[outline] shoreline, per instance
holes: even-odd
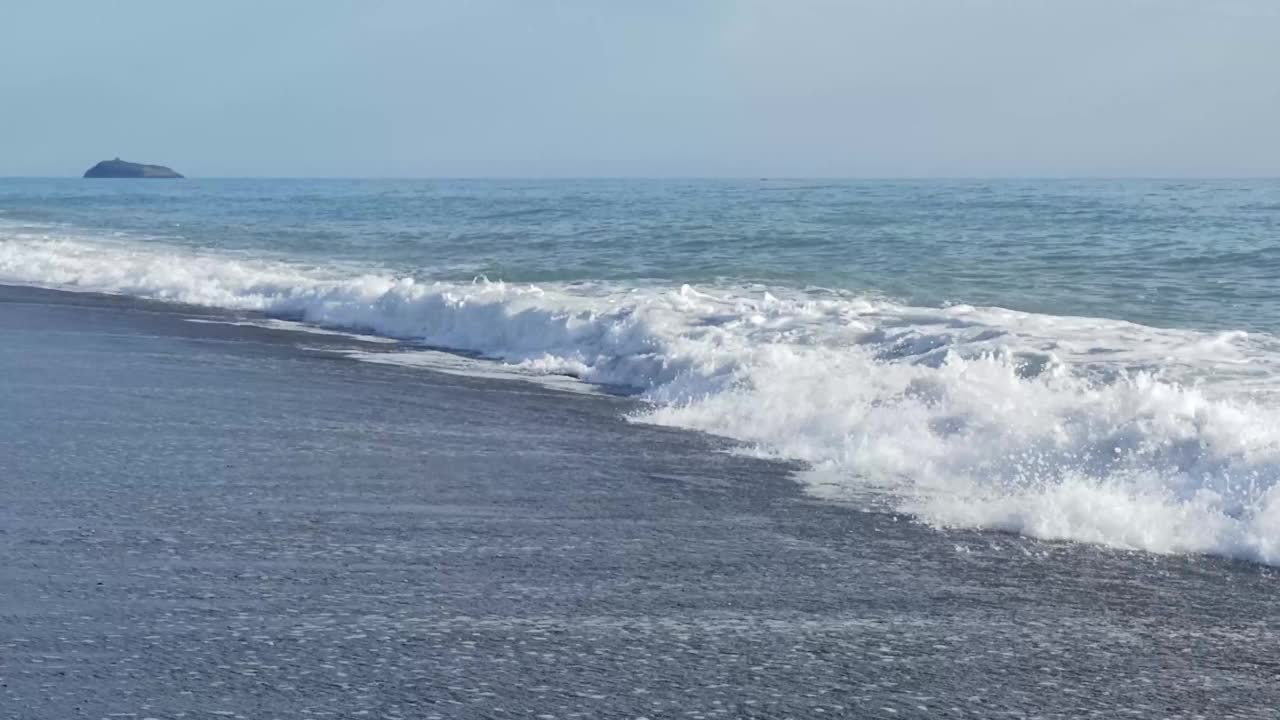
[[[561,392],[533,384],[346,360],[334,350],[364,346],[352,339],[186,320],[227,315],[132,299],[0,286],[0,469],[5,499],[0,514],[0,716],[38,720],[123,713],[165,718],[216,712],[253,718],[369,712],[388,717],[628,715],[787,716],[882,714],[886,706],[906,716],[1073,716],[1144,706],[1151,717],[1267,716],[1280,702],[1275,680],[1275,569],[1205,557],[1158,556],[975,531],[936,531],[894,514],[870,513],[805,497],[787,466],[723,452],[730,443],[697,433],[623,421],[633,399]]]

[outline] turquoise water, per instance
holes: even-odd
[[[817,287],[878,294],[914,305],[970,303],[1057,314],[1099,316],[1173,327],[1276,329],[1280,318],[1280,181],[810,181],[806,180],[692,181],[197,180],[143,185],[105,181],[0,179],[0,220],[21,223],[64,223],[85,230],[125,233],[178,245],[286,257],[313,263],[357,262],[420,278],[466,280],[479,276],[516,282],[603,280],[678,283],[757,283],[798,288]]]

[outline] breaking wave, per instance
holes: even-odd
[[[1271,336],[1152,328],[1121,321],[1023,313],[991,307],[913,307],[850,293],[741,286],[677,287],[583,283],[519,286],[495,282],[434,282],[364,270],[184,250],[147,243],[10,231],[0,238],[0,282],[112,293],[264,313],[268,316],[482,354],[521,373],[571,374],[587,382],[633,387],[651,404],[635,419],[721,434],[742,441],[756,453],[807,462],[801,478],[815,494],[911,513],[932,526],[992,529],[1165,553],[1207,553],[1280,565],[1280,341]]]

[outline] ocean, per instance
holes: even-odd
[[[523,717],[1110,716],[1269,716],[1276,706],[1274,569],[1280,553],[1280,181],[342,180],[115,181],[0,179],[0,195],[0,716],[242,716]]]
[[[0,181],[0,282],[126,295],[249,312],[255,316],[395,339],[397,348],[365,359],[427,365],[450,363],[437,349],[486,360],[502,372],[573,378],[650,401],[633,419],[704,431],[740,440],[744,452],[804,462],[799,478],[817,495],[901,511],[937,527],[975,527],[1154,551],[1208,553],[1265,563],[1280,561],[1280,181],[469,181],[215,180],[149,184],[45,180]]]

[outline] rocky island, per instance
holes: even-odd
[[[142,164],[124,161],[117,157],[116,159],[99,162],[84,173],[84,178],[183,178],[182,175],[165,166]]]

